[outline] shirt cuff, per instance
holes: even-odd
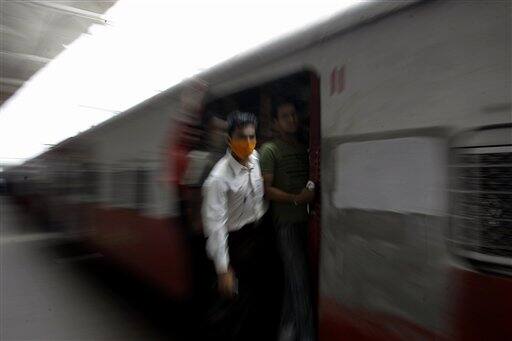
[[[229,261],[227,256],[223,256],[225,257],[220,257],[215,259],[214,263],[217,274],[227,273],[229,265]]]

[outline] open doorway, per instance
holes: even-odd
[[[269,236],[277,235],[272,214],[265,215],[262,229],[269,233],[263,233],[272,244],[262,253],[267,265],[265,277],[270,280],[277,279],[272,283],[259,283],[263,286],[274,285],[266,291],[271,295],[264,300],[272,306],[266,307],[266,312],[281,314],[280,307],[271,305],[281,303],[286,301],[279,291],[278,281],[282,280],[282,288],[287,287],[284,282],[285,274],[284,269],[275,269],[272,263],[284,263],[283,250],[296,250],[287,255],[288,263],[298,269],[308,269],[294,278],[309,278],[308,289],[289,290],[286,292],[311,292],[311,315],[304,319],[318,326],[318,292],[320,217],[320,117],[319,78],[312,72],[305,70],[250,87],[243,88],[221,96],[206,98],[200,121],[194,121],[194,137],[187,140],[188,146],[187,165],[180,179],[180,198],[183,208],[184,223],[190,233],[191,247],[195,273],[193,282],[197,284],[196,291],[207,293],[208,289],[200,287],[215,277],[212,264],[205,260],[205,243],[201,216],[202,198],[201,193],[203,184],[214,165],[226,152],[226,144],[227,116],[234,111],[250,112],[258,116],[257,139],[257,150],[261,151],[263,145],[278,138],[277,126],[273,116],[279,99],[292,100],[297,114],[294,122],[298,122],[299,130],[292,134],[300,140],[300,166],[287,165],[286,170],[299,171],[306,178],[289,175],[299,185],[288,191],[289,198],[304,189],[309,179],[315,183],[315,200],[308,205],[309,214],[301,215],[300,228],[290,230],[307,232],[307,237],[302,233],[300,247],[290,247],[291,243],[284,242],[276,236],[274,240]],[[294,199],[293,204],[288,200],[288,204],[295,208],[299,205]],[[279,320],[281,316],[276,316],[273,321]],[[302,257],[300,263],[295,255]],[[304,238],[306,245],[306,254],[304,250]],[[271,213],[282,211],[273,209]],[[289,271],[287,279],[292,278]],[[300,206],[306,206],[303,201]],[[294,276],[299,272],[293,271]],[[308,328],[312,331],[316,328]]]
[[[225,120],[228,114],[236,110],[257,114],[259,123],[257,134],[257,150],[265,143],[277,137],[272,113],[277,98],[283,98],[292,99],[296,107],[300,122],[300,129],[298,133],[301,142],[308,147],[309,161],[309,179],[315,183],[316,189],[316,200],[309,205],[308,256],[313,295],[313,309],[317,313],[318,291],[318,277],[320,228],[320,104],[319,79],[314,72],[303,71],[287,76],[217,98],[210,98],[207,102],[204,113],[206,118],[215,116]],[[207,131],[207,125],[203,123],[205,135]]]

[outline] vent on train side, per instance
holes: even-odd
[[[452,149],[450,165],[451,175],[451,230],[450,237],[452,249],[456,254],[482,266],[490,268],[503,269],[509,274],[512,269],[512,125],[497,125],[483,128],[463,133],[455,141]]]

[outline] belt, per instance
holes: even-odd
[[[249,226],[251,226],[255,228],[260,226],[262,224],[263,220],[263,218],[261,218],[257,220],[248,224],[244,225],[242,228]]]
[[[261,219],[258,220],[244,225],[242,227],[236,230],[229,231],[229,234],[232,235],[236,235],[240,234],[241,235],[245,233],[250,232],[257,229],[261,224]]]

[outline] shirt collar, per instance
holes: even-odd
[[[254,167],[254,161],[253,157],[254,153],[249,156],[249,160],[248,161],[247,166],[244,166],[237,161],[233,156],[230,149],[228,149],[226,155],[227,156],[229,165],[232,170],[236,176],[240,174],[241,172],[245,171],[249,171],[253,169]]]

